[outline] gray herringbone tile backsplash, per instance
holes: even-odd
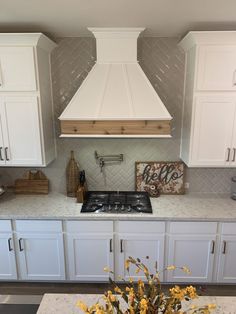
[[[65,192],[65,169],[69,156],[70,150],[74,150],[81,169],[85,169],[90,190],[111,190],[115,189],[124,190],[133,190],[135,182],[134,169],[134,161],[175,160],[179,159],[180,138],[183,95],[184,67],[184,55],[177,45],[178,40],[174,38],[141,38],[138,42],[138,58],[143,69],[169,111],[173,117],[172,130],[173,137],[169,139],[57,139],[58,158],[43,170],[50,180],[51,189],[60,192]],[[58,117],[69,101],[95,62],[95,40],[91,38],[63,38],[58,40],[58,46],[52,53],[52,72],[55,120],[57,137],[60,133],[59,128]],[[203,169],[187,169],[186,179],[190,184],[190,192],[213,193],[228,193],[230,189],[230,177],[236,174],[234,169]],[[95,149],[102,154],[124,154],[124,161],[121,165],[107,166],[103,174],[95,162],[94,153]],[[15,178],[20,177],[25,170],[24,168],[2,168],[1,173],[5,183],[12,184]]]

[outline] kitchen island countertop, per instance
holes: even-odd
[[[85,302],[86,304],[90,306],[95,303],[99,300],[101,300],[102,295],[75,294],[45,294],[43,298],[39,308],[36,314],[63,314],[67,313],[76,314],[80,314],[85,313],[79,309],[76,305],[78,300]],[[187,301],[188,307],[191,304],[199,305],[216,304],[216,309],[211,311],[212,314],[236,314],[236,297],[211,297],[201,297],[188,303]]]
[[[6,193],[0,200],[0,219],[44,219],[75,220],[73,219],[84,220],[92,219],[101,220],[152,220],[195,221],[236,221],[236,201],[232,200],[229,195],[205,194],[168,195],[162,195],[158,198],[152,198],[151,201],[153,209],[153,214],[143,214],[139,213],[135,214],[94,214],[80,213],[81,205],[75,202],[75,198],[71,198],[59,193],[51,193],[48,195],[17,195],[10,193]]]

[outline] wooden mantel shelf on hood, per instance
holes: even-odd
[[[170,137],[170,124],[171,116],[137,61],[137,39],[143,28],[94,28],[90,29],[96,38],[97,60],[95,64],[59,118],[61,122],[61,137]]]
[[[61,120],[61,127],[62,137],[67,137],[71,135],[73,136],[94,137],[94,135],[105,137],[112,136],[110,137],[117,136],[123,137],[122,136],[138,137],[142,135],[146,137],[170,137],[170,121],[146,120],[128,120],[118,121],[120,120],[112,121],[101,120],[91,121],[81,121],[77,120],[73,121],[69,120]]]

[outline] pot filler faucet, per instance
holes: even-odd
[[[99,165],[102,173],[103,169],[103,167],[107,164],[115,164],[120,163],[124,160],[123,155],[124,154],[112,155],[99,155],[96,150],[95,153],[95,157],[96,161]]]

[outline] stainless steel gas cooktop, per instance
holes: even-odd
[[[82,206],[81,213],[113,213],[111,214],[117,213],[121,214],[122,213],[152,213],[152,208],[149,196],[147,192],[117,192],[113,191],[109,192],[97,191],[91,191],[86,193],[86,200]]]

